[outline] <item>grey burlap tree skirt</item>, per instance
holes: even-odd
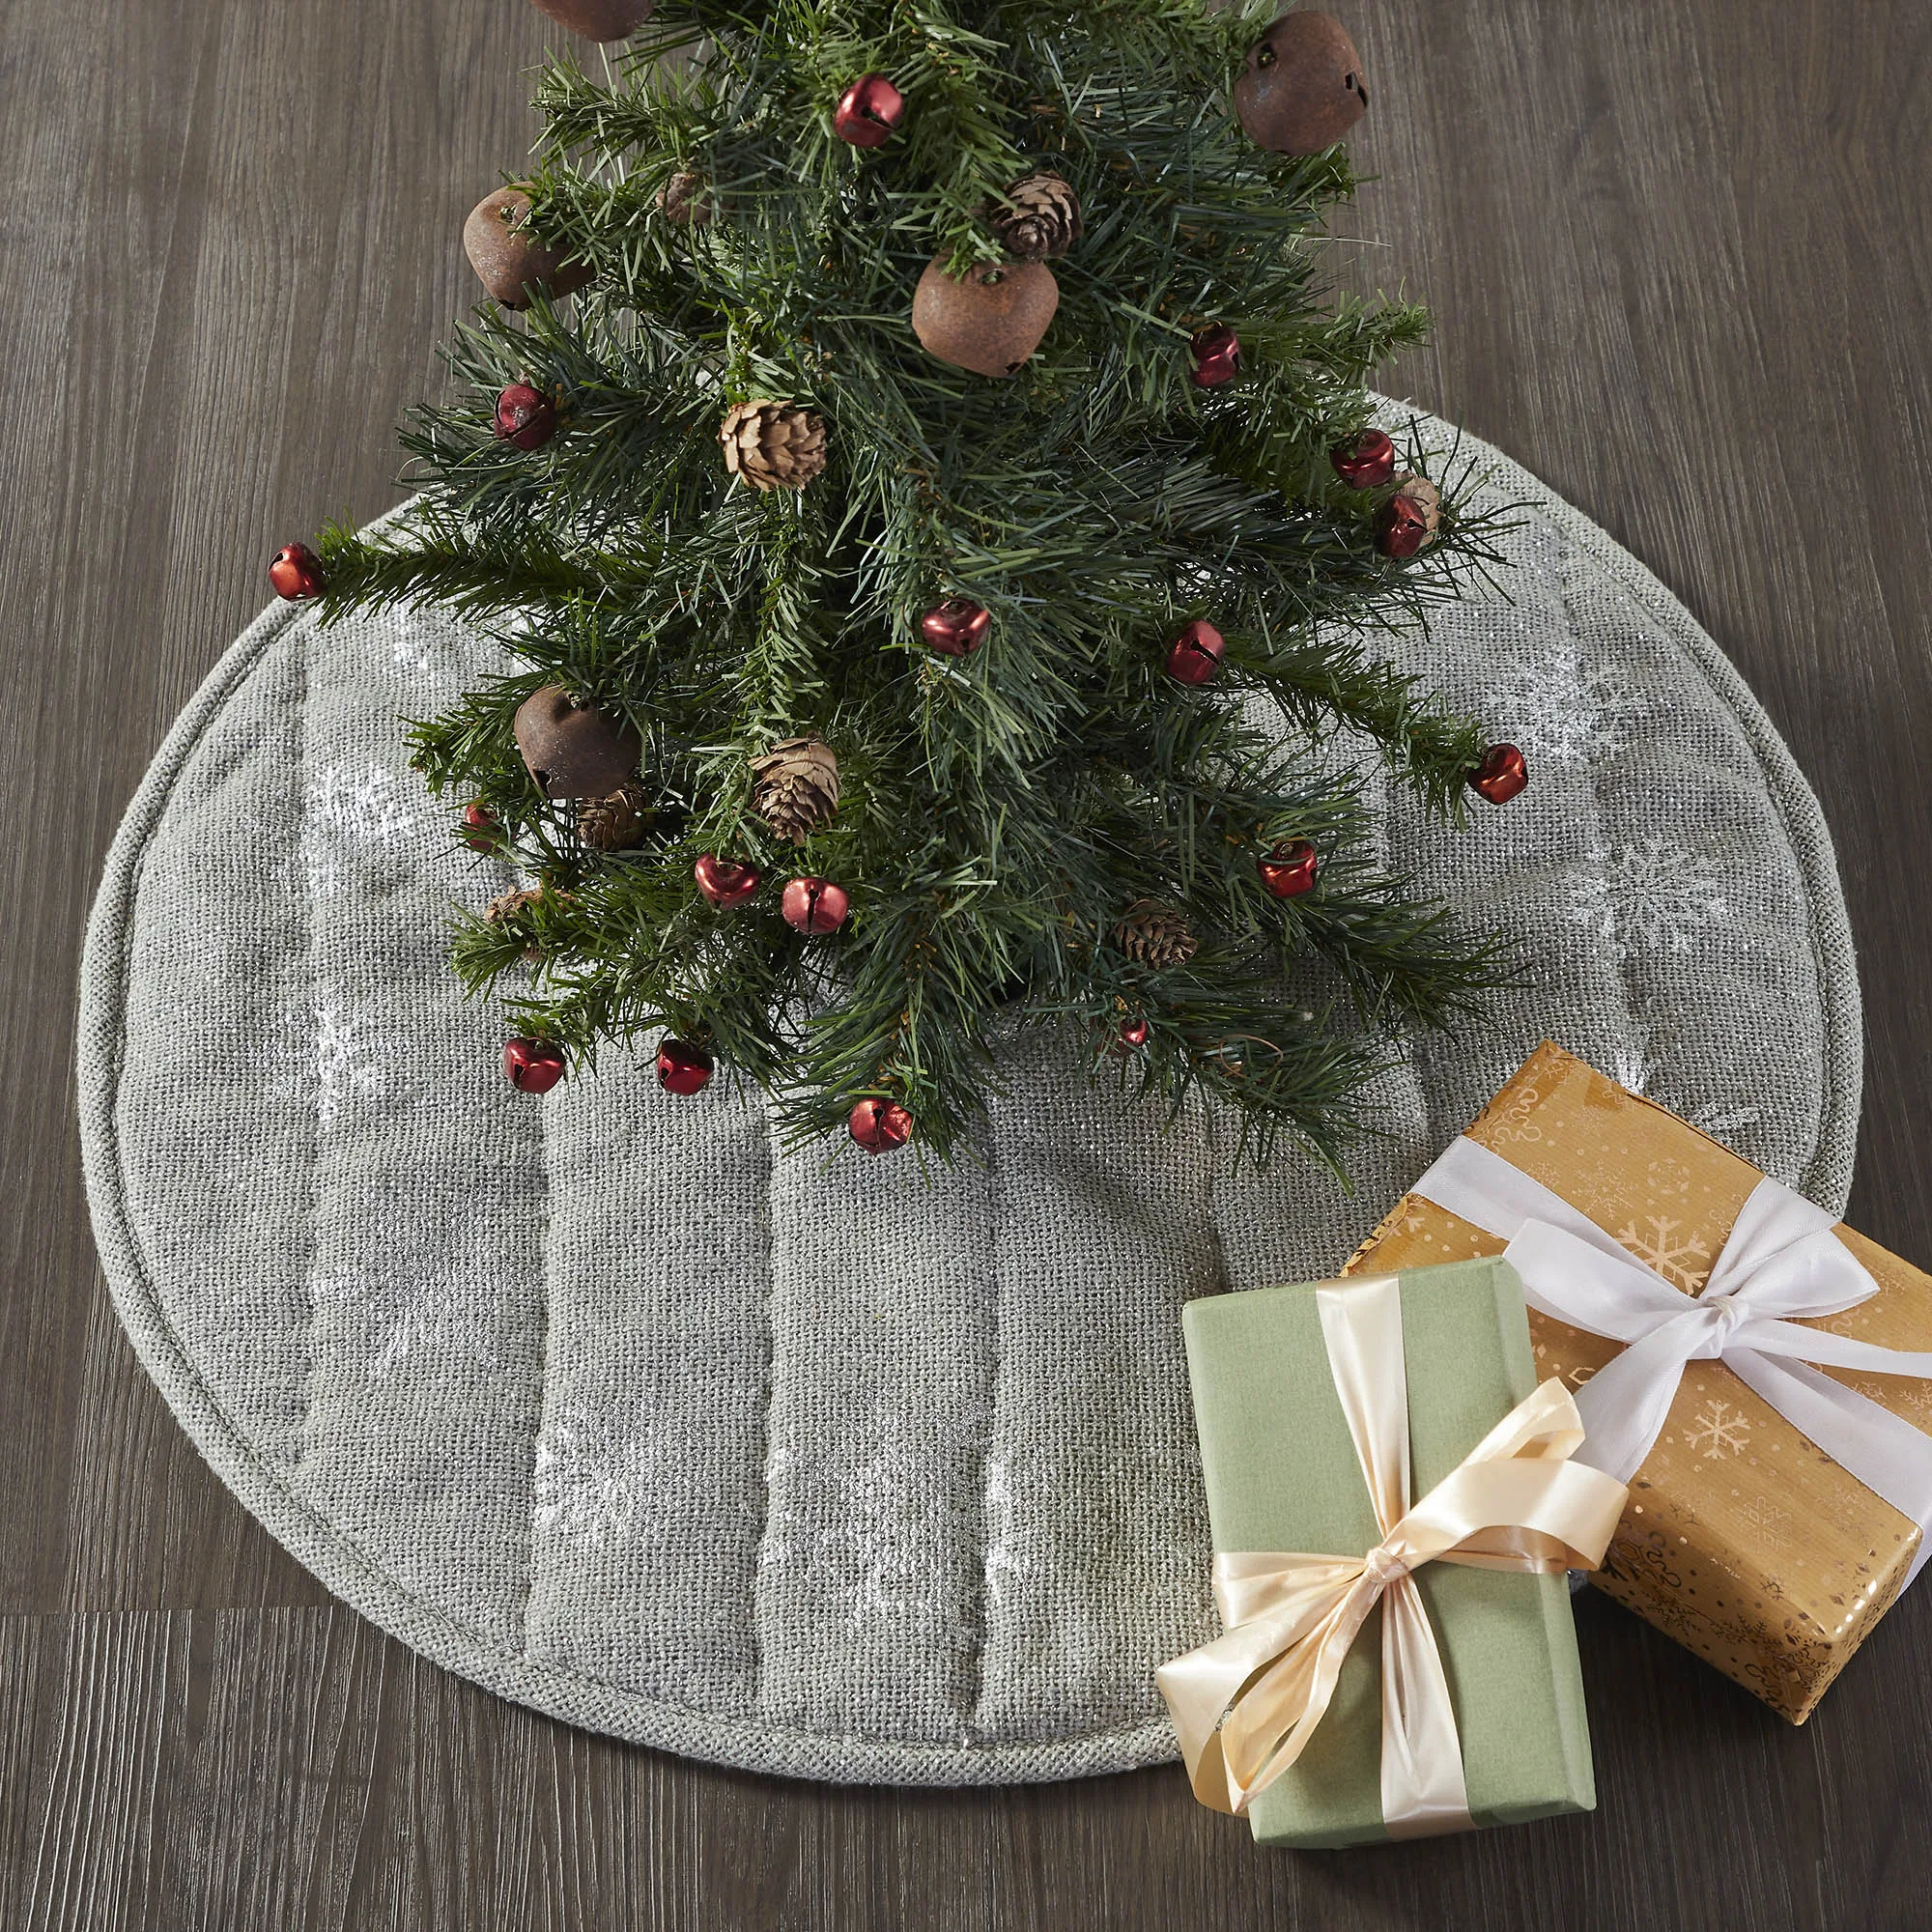
[[[1361,1157],[1354,1196],[1304,1162],[1236,1173],[1225,1122],[1190,1111],[1164,1140],[1157,1116],[1036,1045],[1009,1059],[981,1164],[926,1186],[915,1160],[776,1154],[761,1105],[725,1084],[680,1100],[619,1053],[538,1101],[503,1083],[492,1004],[464,1001],[442,958],[450,904],[476,905],[511,883],[497,862],[464,859],[407,764],[401,720],[441,708],[488,665],[489,647],[449,621],[382,617],[324,631],[298,606],[271,609],[235,644],[172,731],[114,843],[85,953],[80,1057],[83,1133],[94,1223],[123,1321],[182,1424],[248,1509],[334,1592],[423,1654],[505,1695],[600,1731],[747,1768],[837,1779],[991,1783],[1117,1770],[1172,1755],[1151,1680],[1156,1662],[1211,1634],[1208,1552],[1177,1312],[1189,1296],[1333,1271],[1381,1211],[1544,1035],[1676,1109],[1834,1209],[1847,1193],[1860,1083],[1859,996],[1834,863],[1816,804],[1774,729],[1713,642],[1643,569],[1516,467],[1465,440],[1495,499],[1524,499],[1510,593],[1445,612],[1406,656],[1529,755],[1532,789],[1457,834],[1387,801],[1387,852],[1521,944],[1533,976],[1484,1037],[1420,1040],[1376,1098],[1386,1140]]]

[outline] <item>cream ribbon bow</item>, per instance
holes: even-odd
[[[1481,1144],[1461,1136],[1411,1190],[1504,1241],[1531,1307],[1565,1323],[1628,1345],[1577,1392],[1577,1405],[1588,1435],[1580,1459],[1626,1482],[1634,1475],[1662,1433],[1688,1361],[1716,1358],[1874,1493],[1918,1523],[1921,1534],[1908,1580],[1932,1554],[1932,1436],[1809,1365],[1932,1378],[1932,1351],[1899,1351],[1798,1323],[1857,1306],[1878,1293],[1878,1283],[1834,1234],[1834,1217],[1778,1182],[1763,1178],[1747,1201],[1698,1296],[1689,1297],[1554,1193]]]
[[[1214,1592],[1227,1634],[1156,1671],[1196,1796],[1213,1809],[1238,1813],[1295,1761],[1328,1707],[1346,1656],[1374,1605],[1382,1602],[1381,1803],[1390,1835],[1417,1837],[1471,1825],[1454,1709],[1436,1640],[1411,1573],[1433,1560],[1542,1574],[1597,1566],[1623,1509],[1625,1486],[1570,1459],[1583,1438],[1575,1405],[1560,1381],[1547,1381],[1508,1415],[1420,1502],[1411,1507],[1406,1379],[1397,1276],[1319,1289],[1316,1298],[1336,1389],[1382,1540],[1357,1558],[1300,1552],[1231,1552],[1215,1556]]]

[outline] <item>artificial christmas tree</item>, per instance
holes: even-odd
[[[471,250],[497,298],[449,352],[460,391],[405,432],[422,494],[376,534],[325,533],[314,580],[328,611],[436,601],[500,627],[517,668],[415,732],[419,769],[476,811],[459,832],[561,890],[536,984],[509,1001],[519,1036],[578,1061],[611,1040],[680,1038],[769,1088],[794,1133],[846,1130],[874,1151],[914,1140],[949,1157],[982,1105],[999,1014],[1084,1027],[1097,1067],[1132,1033],[1134,1073],[1171,1102],[1193,1085],[1236,1110],[1246,1150],[1264,1159],[1285,1127],[1335,1158],[1391,1031],[1465,1011],[1494,975],[1490,951],[1355,848],[1366,807],[1311,751],[1330,726],[1355,731],[1435,809],[1457,815],[1486,742],[1377,657],[1375,631],[1415,617],[1491,553],[1411,435],[1371,490],[1368,374],[1423,331],[1414,306],[1322,298],[1312,240],[1354,177],[1339,147],[1296,156],[1300,130],[1243,131],[1236,86],[1254,60],[1275,97],[1303,40],[1348,80],[1317,132],[1357,115],[1367,95],[1345,34],[1274,31],[1272,7],[1144,0],[905,10],[875,0],[673,0],[656,10],[606,82],[555,64],[537,93],[546,127],[534,165],[472,217]],[[471,920],[455,942],[459,969],[483,983],[522,959],[520,935]],[[1324,959],[1347,1011],[1323,1026],[1296,979]],[[500,397],[549,409],[542,441],[500,433]]]

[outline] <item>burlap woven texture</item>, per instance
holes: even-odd
[[[1051,1057],[1010,1061],[982,1165],[925,1185],[914,1161],[776,1154],[761,1108],[722,1083],[696,1099],[661,1094],[641,1055],[532,1101],[502,1082],[492,1006],[463,1000],[441,957],[449,904],[480,905],[514,882],[497,863],[465,860],[407,766],[400,720],[444,705],[485,662],[479,642],[438,619],[355,621],[324,634],[300,609],[272,609],[233,647],[169,736],[113,847],[85,955],[80,1059],[84,1149],[99,1240],[123,1321],[181,1422],[245,1505],[335,1592],[422,1653],[507,1696],[618,1736],[761,1771],[868,1781],[997,1782],[1112,1771],[1172,1755],[1152,1666],[1211,1634],[1207,1534],[1177,1312],[1191,1295],[1327,1273],[1537,1040],[1548,1034],[1836,1209],[1848,1190],[1860,1079],[1858,987],[1835,868],[1817,806],[1762,712],[1711,641],[1644,570],[1517,468],[1464,438],[1495,498],[1528,500],[1510,594],[1445,612],[1408,655],[1528,753],[1532,790],[1458,835],[1388,800],[1386,850],[1523,943],[1535,976],[1484,1037],[1422,1040],[1376,1098],[1387,1141],[1361,1158],[1355,1195],[1297,1160],[1265,1177],[1232,1170],[1225,1123],[1191,1113],[1163,1140],[1158,1117]]]

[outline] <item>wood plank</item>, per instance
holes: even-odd
[[[153,1923],[161,1834],[162,1766],[176,1743],[186,1704],[189,1623],[186,1616],[148,1613],[74,1620],[6,1619],[11,1649],[23,1637],[50,1653],[32,1658],[35,1674],[47,1680],[27,1763],[8,1766],[3,1785],[25,1803],[21,1856],[1,1880],[13,1894],[9,1922],[36,1926],[140,1927]]]

